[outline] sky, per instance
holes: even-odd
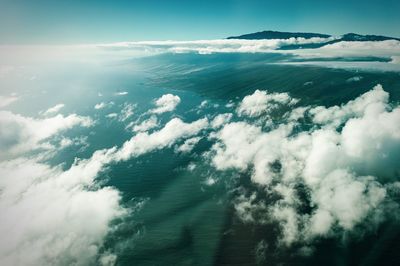
[[[0,0],[0,44],[64,44],[105,43],[123,41],[156,40],[181,40],[214,39],[266,30],[315,32],[339,35],[349,32],[364,34],[379,34],[400,37],[400,0],[339,0],[335,1],[299,0],[262,1],[258,0],[199,0],[195,1],[161,0],[122,0],[116,1],[94,0],[74,0],[64,1],[42,0]]]

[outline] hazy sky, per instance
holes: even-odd
[[[400,0],[342,0],[330,1],[306,0],[302,1],[290,0],[275,0],[271,1],[251,0],[199,0],[195,1],[187,0],[133,0],[129,1],[79,0],[0,0],[0,44],[51,44],[92,43],[141,40],[163,40],[170,39],[179,40],[212,39],[264,30],[319,32],[323,33],[340,34],[351,32],[390,35],[400,37]]]

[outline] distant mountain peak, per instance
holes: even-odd
[[[324,38],[328,38],[332,35],[316,33],[294,32],[285,32],[266,30],[267,31],[262,31],[254,33],[246,34],[238,36],[233,36],[226,38],[229,39],[250,39],[254,40],[259,39],[279,39],[298,38],[305,38],[307,39],[315,37]]]

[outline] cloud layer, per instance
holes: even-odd
[[[312,38],[294,38],[284,39],[262,40],[225,39],[209,40],[181,41],[153,41],[131,42],[124,42],[108,44],[103,44],[96,46],[104,49],[121,50],[130,49],[135,50],[150,50],[155,53],[166,52],[180,53],[191,52],[197,52],[201,54],[220,53],[245,52],[246,53],[265,52],[269,52],[286,45],[293,45],[315,43],[322,43],[335,39],[333,38],[321,38],[316,37]]]
[[[86,127],[93,125],[93,121],[89,118],[73,114],[66,116],[60,114],[52,117],[41,119],[26,117],[7,111],[0,111],[0,144],[2,151],[2,156],[11,156],[21,155],[26,152],[39,148],[46,148],[50,145],[45,141],[55,135],[65,130],[70,129],[78,125]]]
[[[27,117],[7,111],[0,111],[0,139],[4,158],[0,163],[0,212],[3,217],[0,221],[0,232],[4,241],[0,241],[0,265],[112,265],[116,262],[116,255],[104,250],[103,243],[105,236],[110,232],[110,223],[117,218],[128,214],[129,210],[120,205],[121,197],[120,192],[115,188],[102,186],[100,180],[103,171],[108,165],[133,158],[152,151],[170,147],[182,140],[190,139],[182,144],[181,152],[188,152],[189,148],[195,145],[196,135],[209,126],[207,118],[187,123],[178,118],[171,119],[163,128],[150,134],[144,129],[150,125],[142,125],[141,132],[135,135],[121,146],[96,151],[87,159],[76,158],[72,166],[64,171],[62,166],[50,166],[40,152],[29,155],[29,151],[40,151],[46,148],[43,142],[59,135],[64,131],[77,126],[90,126],[94,123],[90,118],[72,114],[68,116],[58,115],[53,117],[40,119]],[[132,115],[133,104],[122,105],[121,122]],[[60,145],[69,145],[73,141],[63,138]],[[159,107],[165,107],[163,102]]]
[[[328,237],[338,232],[351,231],[357,226],[372,227],[377,226],[387,215],[393,200],[388,193],[388,188],[395,186],[400,175],[400,169],[397,162],[400,158],[400,107],[393,108],[389,103],[389,96],[379,84],[370,91],[342,106],[324,107],[309,107],[301,112],[303,118],[314,120],[315,126],[308,130],[295,133],[294,128],[299,126],[298,122],[289,119],[266,130],[261,124],[269,122],[267,117],[255,124],[245,121],[229,123],[213,136],[218,140],[213,147],[212,164],[219,170],[235,169],[241,172],[249,172],[252,181],[264,187],[267,193],[277,195],[278,201],[253,204],[255,199],[251,197],[239,199],[237,207],[238,213],[245,221],[264,222],[269,219],[252,220],[252,212],[263,210],[265,217],[270,217],[281,225],[281,244],[289,246],[296,242],[307,242],[318,237]],[[269,105],[266,101],[268,94],[257,91],[252,95],[245,97],[238,108],[238,113],[252,117],[260,114],[260,110],[268,111],[274,104]],[[248,106],[249,100],[258,95],[256,103]],[[304,203],[312,212],[303,214]],[[307,201],[300,197],[302,193],[310,196]],[[243,111],[243,106],[254,108],[247,112]],[[290,110],[286,117],[294,117]],[[298,184],[303,184],[299,192]],[[297,112],[297,108],[292,111]]]
[[[92,264],[102,246],[104,236],[107,234],[110,221],[124,213],[124,209],[119,206],[120,196],[118,191],[112,188],[95,188],[94,180],[107,158],[107,151],[98,151],[90,159],[77,162],[68,170],[64,172],[58,167],[52,168],[47,165],[31,159],[18,159],[0,163],[1,182],[1,194],[0,209],[2,216],[0,229],[3,240],[0,244],[0,265],[87,265]]]

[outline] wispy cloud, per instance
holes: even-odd
[[[65,107],[65,105],[61,103],[59,104],[58,104],[50,108],[43,112],[41,112],[41,114],[46,115],[51,115],[57,113],[63,108]]]
[[[7,106],[18,100],[18,97],[16,96],[4,96],[0,95],[0,108],[2,108]]]

